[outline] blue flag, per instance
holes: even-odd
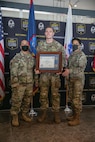
[[[30,47],[30,52],[33,53],[34,57],[36,54],[36,47],[37,43],[36,34],[36,29],[35,20],[34,9],[33,0],[30,0],[30,10],[29,14],[28,27],[28,31],[27,40],[29,41]]]

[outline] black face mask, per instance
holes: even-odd
[[[73,52],[78,49],[78,45],[72,45],[72,48]]]
[[[22,46],[22,50],[24,51],[28,51],[29,50],[29,46]]]

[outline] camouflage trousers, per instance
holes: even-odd
[[[33,85],[31,84],[29,84],[23,85],[22,84],[20,85],[16,88],[17,87],[13,88],[12,89],[12,96],[11,100],[12,104],[11,109],[10,111],[12,115],[13,115],[17,114],[21,111],[25,113],[29,112],[31,100],[32,98],[33,89]]]
[[[83,80],[81,79],[70,79],[69,82],[69,100],[71,103],[72,109],[74,109],[76,113],[80,113],[82,110],[82,95],[84,84],[83,85]]]
[[[47,73],[48,74],[41,74],[40,79],[40,97],[41,109],[47,109],[49,106],[49,97],[48,99],[49,88],[51,88],[51,96],[50,101],[52,106],[52,110],[55,111],[59,111],[60,105],[60,94],[58,93],[60,86],[61,82],[60,84],[60,76],[55,74],[51,74]]]

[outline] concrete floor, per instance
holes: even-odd
[[[81,124],[77,126],[73,126],[73,127],[67,125],[66,117],[63,108],[61,108],[60,113],[62,122],[59,124],[55,124],[53,121],[53,119],[52,114],[50,110],[48,112],[48,116],[45,122],[43,123],[38,123],[37,121],[37,117],[34,117],[32,122],[31,123],[27,123],[23,121],[20,121],[20,126],[18,127],[12,127],[11,124],[11,118],[9,112],[10,111],[0,111],[0,142],[95,142],[95,107],[85,107],[84,106],[83,111],[81,114]],[[39,113],[41,111],[39,110],[35,110]]]

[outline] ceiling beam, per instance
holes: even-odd
[[[58,7],[54,7],[44,6],[34,5],[34,10],[37,11],[42,11],[56,13],[67,14],[68,9],[66,8]],[[12,2],[6,2],[1,0],[0,2],[0,6],[3,7],[15,8],[20,9],[24,9],[29,10],[29,4],[18,3],[14,2],[16,3]],[[95,16],[95,11],[93,10],[86,10],[76,9],[72,9],[72,13],[73,15],[86,16],[94,18]]]

